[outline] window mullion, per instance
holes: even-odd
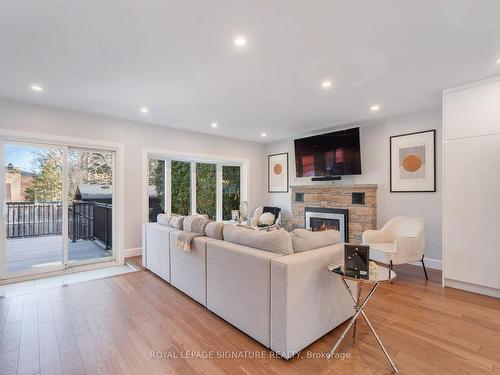
[[[196,163],[191,161],[190,165],[191,177],[191,209],[190,211],[192,215],[196,214],[197,207],[196,206]]]
[[[165,178],[164,185],[165,212],[171,214],[172,210],[171,206],[172,186],[172,176],[171,159],[165,159],[164,162],[164,167],[165,169],[164,174]]]
[[[216,221],[222,221],[223,212],[223,175],[222,170],[223,172],[223,166],[220,164],[216,164]]]

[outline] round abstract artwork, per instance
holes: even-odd
[[[422,158],[418,155],[413,154],[409,154],[404,157],[402,164],[403,168],[403,169],[409,172],[414,172],[418,171],[421,167],[423,163]]]
[[[274,166],[273,170],[276,175],[280,175],[282,173],[283,169],[282,165],[280,163],[276,163]]]

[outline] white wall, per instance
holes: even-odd
[[[441,126],[442,122],[440,109],[430,112],[414,114],[375,122],[364,126],[360,125],[362,176],[344,176],[341,181],[333,183],[363,183],[378,184],[377,202],[378,210],[378,223],[379,227],[394,216],[403,215],[424,217],[426,221],[428,242],[429,247],[426,257],[441,260],[441,159],[442,143]],[[432,129],[436,129],[437,193],[390,193],[389,179],[390,175],[389,164],[390,160],[389,141],[390,136]],[[303,185],[310,184],[315,185],[326,184],[319,182],[311,182],[310,178],[296,178],[293,139],[269,144],[266,147],[266,154],[289,152],[289,173],[291,185]],[[291,211],[291,193],[267,193],[267,204],[280,207],[287,211]],[[326,132],[331,129],[324,129],[320,133]],[[438,262],[433,266],[440,266]]]
[[[215,136],[205,135],[168,128],[113,119],[101,116],[34,105],[0,99],[0,129],[4,129],[73,137],[103,140],[125,144],[125,231],[124,246],[126,250],[141,247],[141,226],[143,218],[142,201],[142,166],[143,148],[151,148],[211,155],[222,157],[248,159],[249,163],[249,182],[248,199],[250,207],[259,206],[265,197],[265,173],[262,168],[265,161],[264,145]]]

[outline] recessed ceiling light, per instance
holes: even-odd
[[[241,36],[238,36],[234,38],[234,42],[233,40],[235,46],[241,48],[247,45],[247,39],[245,37]]]
[[[149,109],[148,108],[143,106],[143,107],[140,108],[140,111],[143,113],[148,113],[149,111]]]
[[[498,63],[496,64],[500,64],[500,58],[498,58],[496,62]]]
[[[328,89],[332,87],[332,81],[330,80],[323,80],[321,83],[321,87],[324,89]]]
[[[374,111],[378,111],[380,110],[380,106],[378,105],[372,105],[370,108],[370,110],[376,112]]]
[[[212,122],[211,125],[212,128],[217,128],[218,127],[218,123],[214,122]]]
[[[42,92],[43,91],[43,87],[42,87],[39,85],[32,85],[31,87],[32,91],[38,92]]]
[[[267,137],[267,134],[265,133],[261,133],[260,136],[264,138],[265,137]]]

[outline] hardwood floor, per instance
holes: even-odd
[[[0,299],[0,374],[162,374],[169,373],[192,374],[198,373],[209,374],[390,374],[390,368],[364,322],[359,321],[355,343],[349,334],[339,351],[351,355],[350,359],[309,358],[328,351],[344,326],[339,327],[304,350],[299,357],[287,361],[273,357],[271,352],[147,270]],[[500,300],[451,289],[441,289],[439,272],[429,270],[430,281],[425,282],[421,268],[414,266],[396,267],[399,277],[394,283],[381,286],[368,306],[366,311],[400,370],[404,374],[500,374]],[[253,351],[265,358],[217,358],[222,353],[229,355],[254,355]],[[165,352],[165,356],[178,358],[151,359],[151,351]],[[208,359],[196,358],[196,352],[215,356]],[[131,261],[140,266],[140,256]]]

